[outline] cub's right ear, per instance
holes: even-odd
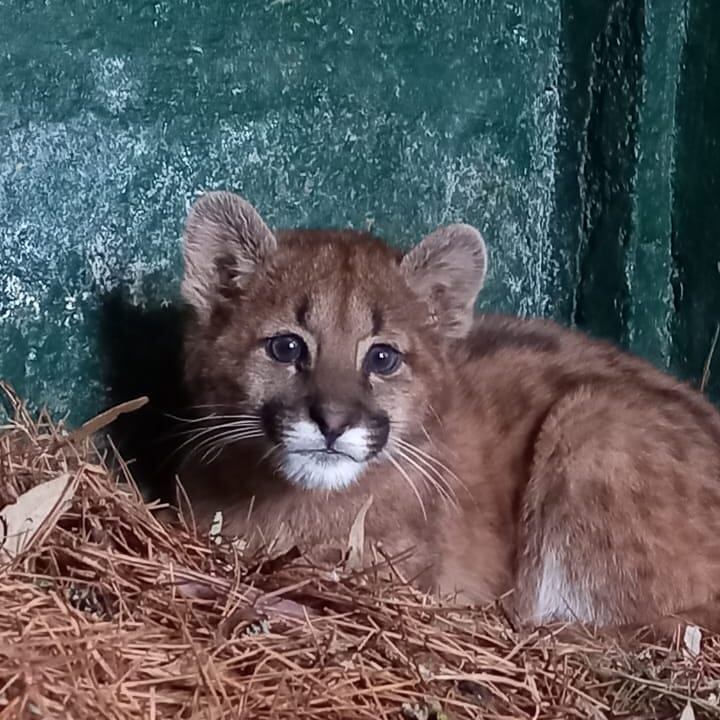
[[[451,337],[464,337],[472,326],[476,298],[485,280],[487,264],[487,252],[484,240],[478,230],[466,224],[453,224],[437,228],[404,256],[401,263],[410,287],[427,303],[431,318],[442,333]]]
[[[251,204],[236,194],[224,191],[214,191],[203,195],[192,205],[186,221],[183,238],[184,250],[184,274],[180,290],[185,301],[192,306],[201,322],[208,320],[214,307],[219,300],[241,290],[258,267],[278,247],[276,238]]]

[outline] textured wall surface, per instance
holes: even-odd
[[[550,230],[558,111],[558,38],[560,15],[557,2],[339,2],[291,1],[119,2],[32,0],[24,4],[0,3],[4,20],[0,35],[0,204],[3,221],[0,227],[0,372],[33,400],[80,418],[103,403],[105,378],[101,337],[109,320],[120,324],[139,307],[175,301],[180,270],[179,235],[188,200],[205,188],[229,187],[245,193],[274,224],[368,226],[398,243],[411,242],[438,223],[460,218],[481,226],[493,248],[493,273],[486,303],[536,314],[553,311],[555,262]]]
[[[688,378],[699,379],[720,311],[720,188],[720,6],[711,0],[411,0],[354,2],[303,0],[190,1],[0,0],[0,374],[33,402],[80,420],[114,400],[150,390],[159,404],[172,404],[172,387],[158,382],[175,372],[181,224],[190,198],[204,189],[226,187],[246,194],[275,225],[344,225],[368,227],[398,244],[410,243],[439,223],[462,219],[482,228],[491,249],[491,272],[482,307],[554,316],[616,340]]]

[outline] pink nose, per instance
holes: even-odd
[[[338,407],[327,404],[314,403],[309,409],[309,416],[316,424],[325,438],[327,447],[331,448],[335,442],[351,424],[351,418],[348,412]]]

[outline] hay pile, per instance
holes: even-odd
[[[547,634],[518,635],[498,613],[439,607],[407,587],[356,576],[331,579],[288,558],[253,566],[242,561],[231,544],[216,544],[188,530],[165,527],[142,501],[127,477],[117,484],[86,431],[72,435],[43,415],[33,420],[16,400],[14,423],[0,431],[0,509],[30,488],[62,476],[74,491],[70,505],[52,512],[28,548],[0,568],[0,718],[309,718],[403,718],[425,720],[446,718],[679,717],[720,717],[720,644],[704,637],[700,656],[691,657],[679,647],[638,646],[626,651],[590,638],[581,645],[563,643]]]

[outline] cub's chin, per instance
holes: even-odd
[[[294,485],[309,490],[341,491],[354,483],[364,471],[369,463],[365,460],[356,460],[347,454],[330,450],[296,451],[283,450],[282,458],[280,464],[281,471],[287,480]]]

